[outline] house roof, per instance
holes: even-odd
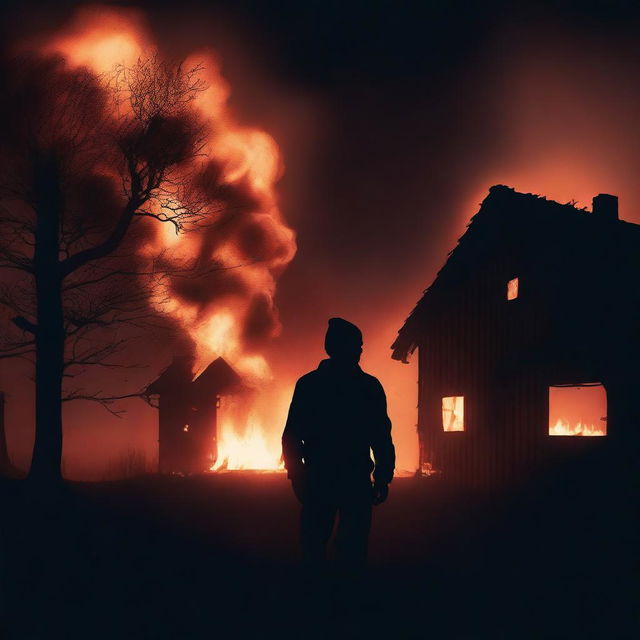
[[[464,275],[490,258],[499,248],[504,247],[506,239],[519,248],[527,247],[539,252],[553,244],[576,260],[580,260],[580,256],[596,256],[617,273],[632,273],[635,281],[640,270],[640,226],[616,219],[611,219],[570,204],[561,204],[537,195],[520,193],[507,186],[497,185],[491,187],[479,210],[471,219],[464,234],[460,237],[456,246],[449,254],[446,262],[404,323],[391,347],[393,359],[407,362],[408,357],[416,348],[422,332],[422,324],[441,295],[457,284]]]

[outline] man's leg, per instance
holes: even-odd
[[[309,491],[302,505],[301,520],[301,545],[304,565],[309,569],[316,570],[322,570],[326,564],[326,546],[332,532],[337,511],[337,504],[320,496],[314,495],[314,491]]]
[[[339,564],[344,571],[351,573],[361,573],[366,567],[369,535],[371,524],[372,500],[370,483],[361,487],[357,487],[345,493],[341,501],[339,511],[339,522],[336,543]]]

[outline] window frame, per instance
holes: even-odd
[[[607,389],[605,385],[601,382],[592,381],[594,382],[565,383],[549,384],[547,388],[547,424],[545,434],[548,438],[557,439],[572,438],[605,438],[609,435],[608,424],[609,400]],[[553,433],[552,430],[556,428],[560,418],[556,421],[556,425],[551,425],[552,415],[551,411],[552,393],[551,389],[560,389],[565,388],[569,389],[590,388],[601,388],[604,394],[604,410],[606,415],[602,416],[598,419],[597,423],[604,422],[603,433]],[[597,424],[592,422],[592,427]]]

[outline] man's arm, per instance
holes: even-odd
[[[303,460],[304,454],[303,435],[304,423],[304,394],[300,380],[296,385],[289,410],[288,416],[282,439],[282,446],[284,463],[288,473],[288,478],[292,480],[299,479],[304,472],[304,464]]]
[[[373,474],[375,485],[385,487],[392,481],[395,464],[395,449],[392,441],[391,432],[391,422],[387,413],[387,405],[385,393],[380,383],[376,380],[376,388],[374,402],[373,432],[371,442],[371,448],[373,452],[375,467]]]

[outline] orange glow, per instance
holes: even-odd
[[[549,435],[554,436],[606,436],[606,427],[604,426],[589,424],[584,424],[580,422],[571,424],[571,423],[559,419],[553,426],[549,425]]]
[[[507,286],[507,300],[513,300],[518,298],[518,292],[519,280],[517,277],[508,281]]]
[[[266,381],[271,379],[271,373],[269,365],[266,359],[261,355],[255,355],[251,356],[242,356],[236,361],[235,366],[237,371],[246,378],[250,380],[252,379]]]
[[[79,11],[70,25],[59,34],[55,35],[43,48],[44,53],[57,53],[65,58],[70,66],[76,67],[85,66],[99,74],[110,74],[118,64],[132,65],[140,56],[148,55],[152,50],[151,42],[144,26],[142,16],[136,10],[114,9],[103,7],[89,7]]]
[[[448,432],[453,431],[464,431],[464,396],[456,396],[452,397],[442,397],[442,411],[443,429]]]
[[[428,462],[423,462],[419,470],[421,475],[425,477],[429,477],[437,475],[441,472],[433,467],[432,463]],[[397,473],[393,475],[398,475]]]
[[[245,433],[241,435],[233,422],[225,421],[221,426],[218,438],[218,457],[216,461],[211,467],[210,471],[241,470],[246,469],[268,471],[276,471],[284,469],[281,457],[279,440],[274,438],[268,439],[264,428],[255,416],[250,416]]]
[[[603,436],[607,435],[606,416],[606,391],[602,385],[586,386],[549,387],[549,436]]]

